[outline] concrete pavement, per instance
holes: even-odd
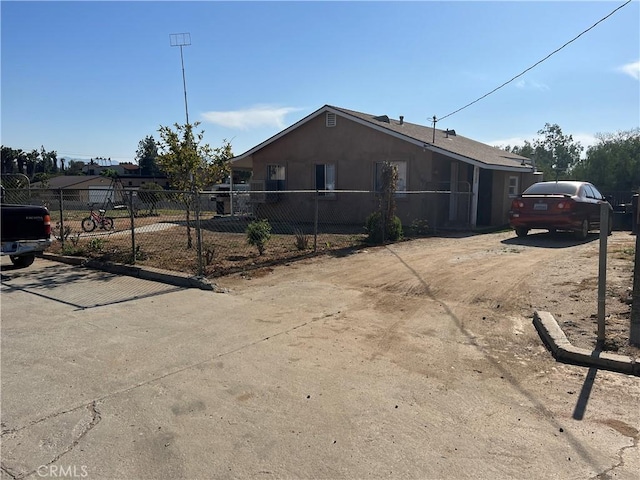
[[[2,478],[98,478],[103,479],[186,478],[589,478],[614,472],[617,478],[632,479],[640,467],[634,413],[623,414],[634,398],[613,395],[623,388],[632,391],[636,378],[603,374],[588,403],[596,418],[582,423],[570,417],[576,399],[567,393],[581,389],[581,370],[542,360],[544,372],[522,366],[523,356],[506,365],[451,322],[448,310],[434,301],[415,311],[381,315],[360,291],[324,282],[281,283],[222,294],[39,260],[27,270],[2,269]]]
[[[606,352],[593,351],[577,348],[571,344],[553,316],[551,312],[535,311],[533,320],[534,324],[542,340],[548,347],[553,356],[559,361],[575,365],[604,369],[625,374],[640,376],[640,364],[627,357]],[[203,290],[216,290],[216,285],[207,278],[191,276],[183,273],[140,266],[134,266],[118,264],[108,264],[48,253],[44,253],[43,257],[52,260],[75,265],[82,265],[112,273],[120,274],[185,287],[199,288]]]

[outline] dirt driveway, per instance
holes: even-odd
[[[640,378],[556,363],[542,344],[530,320],[534,309],[546,309],[582,328],[596,307],[596,297],[589,298],[597,271],[597,240],[578,243],[566,237],[537,236],[516,240],[510,232],[456,238],[430,238],[359,251],[343,257],[321,257],[217,280],[227,294],[158,287],[152,283],[40,261],[27,269],[2,271],[2,479],[54,477],[64,467],[85,478],[294,478],[492,479],[496,478],[635,479],[640,468]],[[613,286],[627,284],[626,250],[633,237],[617,232],[609,240],[612,254],[609,305],[624,309]],[[88,299],[84,291],[104,292],[104,297]]]
[[[505,361],[512,362],[519,349],[527,345],[521,341],[524,325],[529,323],[535,310],[549,311],[554,315],[570,340],[577,347],[593,349],[597,338],[597,302],[599,242],[597,232],[581,243],[568,234],[535,231],[526,238],[518,238],[511,232],[450,238],[432,238],[357,251],[342,260],[292,263],[286,268],[270,268],[253,273],[236,275],[217,281],[221,285],[241,289],[290,284],[292,289],[282,295],[303,298],[309,281],[325,282],[362,291],[365,304],[384,316],[392,314],[396,321],[392,325],[395,332],[408,319],[427,308],[440,308],[445,310],[453,327],[467,333],[470,338],[481,338],[491,346],[512,345],[517,351],[505,351]],[[635,237],[626,232],[615,232],[608,240],[606,331],[606,350],[640,360],[640,349],[629,346],[629,319]],[[386,348],[392,348],[393,338],[385,337]]]

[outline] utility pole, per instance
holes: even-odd
[[[186,84],[184,64],[183,57],[183,46],[187,46],[191,45],[190,33],[179,33],[175,34],[170,34],[170,43],[172,47],[176,46],[180,47],[180,51],[182,71],[183,83],[184,96],[186,119],[186,124],[189,124]]]
[[[435,115],[432,117],[433,127],[433,134],[432,143],[435,144],[435,138],[436,126],[437,118]]]

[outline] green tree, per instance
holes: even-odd
[[[588,148],[586,153],[586,157],[579,162],[572,171],[573,178],[586,180],[592,182],[604,191],[632,191],[640,188],[640,128],[614,133],[600,133],[596,135],[598,143]]]
[[[40,172],[49,174],[53,173],[57,173],[58,169],[57,151],[46,151],[43,145],[41,147],[37,171]]]
[[[11,148],[3,145],[1,148],[1,173],[6,174],[14,173],[18,172],[18,165],[17,161],[18,157],[18,151]]]
[[[536,132],[543,137],[530,142],[526,140],[522,146],[508,146],[503,149],[507,151],[532,159],[537,171],[543,172],[545,180],[565,179],[570,178],[572,170],[580,163],[580,157],[584,147],[578,142],[574,141],[572,135],[565,135],[557,124],[546,123],[543,129]]]
[[[373,243],[382,243],[387,240],[394,241],[401,239],[403,234],[401,221],[395,214],[396,209],[395,198],[395,193],[397,189],[398,177],[398,173],[397,166],[390,162],[383,162],[381,174],[381,181],[382,189],[380,193],[379,206],[378,210],[370,215],[366,221],[366,228],[368,232],[369,241]]]
[[[16,150],[17,154],[17,158],[16,158],[18,169],[18,173],[20,173],[25,174],[26,170],[26,154],[23,150],[19,149]]]
[[[504,147],[504,150],[511,152],[518,155],[532,159],[534,158],[535,149],[529,140],[525,140],[524,145],[520,146],[517,145],[512,147],[508,146]]]
[[[579,163],[581,154],[584,149],[580,143],[574,141],[572,135],[565,135],[557,124],[553,124],[546,123],[544,128],[538,131],[538,134],[543,136],[543,138],[534,140],[534,157],[538,170],[543,172],[546,179],[553,179],[568,178],[573,167]]]
[[[228,161],[233,156],[230,143],[223,139],[223,146],[216,148],[212,148],[207,144],[202,144],[204,131],[194,133],[194,128],[198,128],[199,122],[192,124],[174,124],[175,129],[162,125],[159,130],[160,140],[158,144],[160,153],[157,160],[161,170],[166,173],[173,188],[181,191],[180,197],[186,208],[187,238],[187,248],[192,248],[192,242],[190,218],[190,212],[193,206],[194,194],[189,192],[195,192],[202,189],[206,186],[221,182],[230,172]]]
[[[37,166],[40,160],[40,153],[35,148],[29,152],[25,154],[26,174],[29,178],[33,178],[37,171]]]
[[[65,175],[83,175],[83,171],[82,170],[84,166],[84,162],[80,161],[72,160],[70,160],[67,168],[65,171]]]
[[[137,161],[141,175],[150,176],[157,176],[161,174],[160,169],[157,163],[158,157],[158,146],[153,136],[149,135],[139,142],[135,157]]]
[[[100,172],[100,176],[108,177],[113,179],[118,177],[118,174],[116,170],[112,168],[108,168],[108,169],[103,170]]]

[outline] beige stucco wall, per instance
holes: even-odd
[[[295,129],[252,155],[253,171],[251,182],[266,181],[267,165],[283,165],[286,170],[285,190],[314,190],[315,164],[334,164],[336,169],[336,190],[374,190],[375,163],[387,161],[404,161],[407,166],[407,191],[449,189],[453,180],[457,190],[469,192],[473,169],[470,165],[424,149],[418,146],[339,116],[335,127],[326,127],[326,116],[322,114]],[[396,199],[397,213],[406,227],[419,218],[438,228],[460,224],[470,219],[471,194],[459,193],[457,202],[452,205],[450,195],[442,193],[400,195]],[[318,214],[321,222],[326,221],[342,224],[363,224],[367,216],[377,209],[378,200],[374,194],[337,193],[333,198],[321,198],[318,203]],[[277,202],[257,206],[256,214],[270,218],[284,218],[293,216],[312,223],[315,213],[315,194],[280,194]],[[502,224],[511,204],[505,189],[508,187],[507,173],[496,172],[493,188],[492,224]],[[457,175],[452,179],[452,162],[457,163]]]
[[[320,115],[253,155],[253,172],[252,181],[265,181],[267,172],[267,165],[278,164],[286,167],[285,189],[290,190],[314,190],[315,164],[334,164],[336,169],[336,190],[347,190],[370,191],[374,189],[375,164],[379,162],[390,161],[405,161],[407,166],[407,190],[423,190],[432,179],[431,153],[400,139],[394,138],[338,116],[336,127],[325,127],[325,115]],[[333,199],[323,198],[319,199],[319,217],[332,219],[337,223],[353,223],[364,224],[366,217],[376,209],[378,200],[373,194],[337,193]],[[314,219],[315,195],[304,195],[280,195],[277,206],[272,204],[261,210],[277,211],[294,211],[305,218]],[[408,224],[415,219],[427,217],[428,202],[416,195],[397,198],[397,212],[404,224]]]

